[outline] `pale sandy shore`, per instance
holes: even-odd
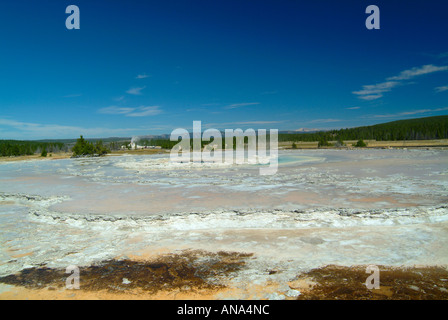
[[[72,155],[71,151],[70,153],[55,153],[46,157],[43,157],[37,154],[33,155],[20,156],[8,157],[0,157],[0,162],[5,162],[26,161],[36,161],[53,160],[57,160],[70,158]]]

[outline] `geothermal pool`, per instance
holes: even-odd
[[[295,150],[279,152],[277,174],[264,176],[259,174],[259,165],[199,165],[176,166],[169,162],[169,155],[128,155],[91,158],[0,163],[0,277],[34,266],[65,267],[72,265],[82,266],[114,258],[145,256],[196,249],[215,251],[223,250],[254,253],[247,267],[229,281],[244,292],[250,292],[249,286],[275,280],[280,291],[297,273],[328,264],[349,265],[361,264],[416,265],[448,264],[448,150],[375,150]],[[266,270],[274,268],[282,271],[267,275]],[[258,298],[267,298],[260,292]]]

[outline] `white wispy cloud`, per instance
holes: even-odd
[[[374,100],[378,99],[382,97],[384,93],[389,92],[394,88],[401,85],[404,85],[403,81],[412,79],[416,77],[437,72],[446,71],[448,70],[448,66],[425,65],[420,67],[415,67],[401,72],[396,76],[388,77],[385,82],[378,83],[373,85],[364,85],[362,90],[352,92],[353,94],[358,95],[359,98],[365,100]]]
[[[447,111],[448,109],[448,107],[441,107],[443,108],[423,109],[407,111],[391,114],[385,114],[377,115],[373,115],[374,118],[391,118],[403,116],[414,115],[428,113],[434,112]]]
[[[234,124],[246,125],[259,124],[272,124],[281,123],[285,121],[245,121],[243,122],[234,122]]]
[[[202,108],[189,108],[184,111],[186,112],[197,112],[202,111],[200,112],[205,111],[207,110],[203,108]]]
[[[127,117],[139,117],[154,116],[159,114],[163,112],[162,111],[159,106],[142,106],[131,112],[126,114]]]
[[[226,106],[225,109],[232,109],[242,107],[253,105],[257,105],[261,103],[258,102],[252,102],[248,103],[237,103]]]
[[[139,95],[143,94],[140,92],[147,87],[145,86],[141,87],[130,88],[127,92],[126,90],[126,93],[134,95]]]
[[[448,70],[448,66],[423,65],[425,66],[419,67],[415,67],[411,69],[402,71],[398,76],[390,77],[386,79],[388,80],[408,80],[413,78],[417,76],[423,75],[436,72],[444,71]]]
[[[124,116],[129,117],[137,117],[154,116],[159,114],[163,112],[159,106],[142,106],[135,108],[121,107],[111,106],[109,107],[102,108],[97,111],[97,112],[101,114],[126,115]]]
[[[282,120],[278,121],[266,121],[260,120],[262,121],[241,121],[233,122],[213,123],[206,123],[202,124],[203,127],[208,128],[226,128],[230,129],[233,126],[242,126],[255,125],[259,125],[276,124],[286,122]]]
[[[144,79],[149,77],[149,75],[145,74],[140,74],[138,75],[137,75],[136,79]]]
[[[0,118],[0,126],[6,126],[8,129],[4,131],[8,133],[2,136],[3,138],[12,139],[51,139],[56,137],[61,138],[76,138],[82,135],[90,137],[113,136],[122,136],[128,135],[136,130],[135,128],[103,128],[101,127],[89,128],[77,126],[70,126],[54,124],[46,124],[23,122],[10,119],[4,119]]]
[[[98,113],[105,114],[127,114],[135,110],[135,108],[119,107],[113,106],[108,107],[102,108],[98,110]]]
[[[399,82],[389,81],[385,82],[372,85],[364,85],[362,90],[358,91],[354,91],[353,94],[358,95],[360,99],[367,100],[374,100],[383,97],[383,93],[393,90],[391,89],[401,84]]]
[[[356,110],[361,108],[358,106],[354,106],[356,107],[349,107],[344,109],[351,110]]]
[[[434,90],[439,93],[441,92],[448,91],[448,85],[446,86],[444,86],[436,87]]]
[[[334,119],[330,118],[328,119],[317,119],[309,121],[307,122],[310,123],[327,123],[336,122],[343,121],[339,119]]]

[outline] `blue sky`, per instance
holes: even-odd
[[[170,133],[176,128],[191,129],[193,120],[201,120],[204,128],[231,129],[242,128],[286,130],[344,128],[418,117],[448,114],[448,1],[359,0],[323,1],[273,0],[135,1],[113,0],[109,1],[55,0],[25,1],[2,1],[0,8],[0,139],[34,139],[77,138],[80,134],[92,138]],[[365,27],[366,7],[372,3],[380,8],[380,30],[369,30]],[[65,7],[74,4],[80,8],[80,30],[67,30]]]

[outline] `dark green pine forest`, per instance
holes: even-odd
[[[33,155],[39,153],[43,155],[56,152],[65,151],[65,144],[61,142],[47,142],[29,141],[7,140],[0,140],[0,156],[12,156]]]

